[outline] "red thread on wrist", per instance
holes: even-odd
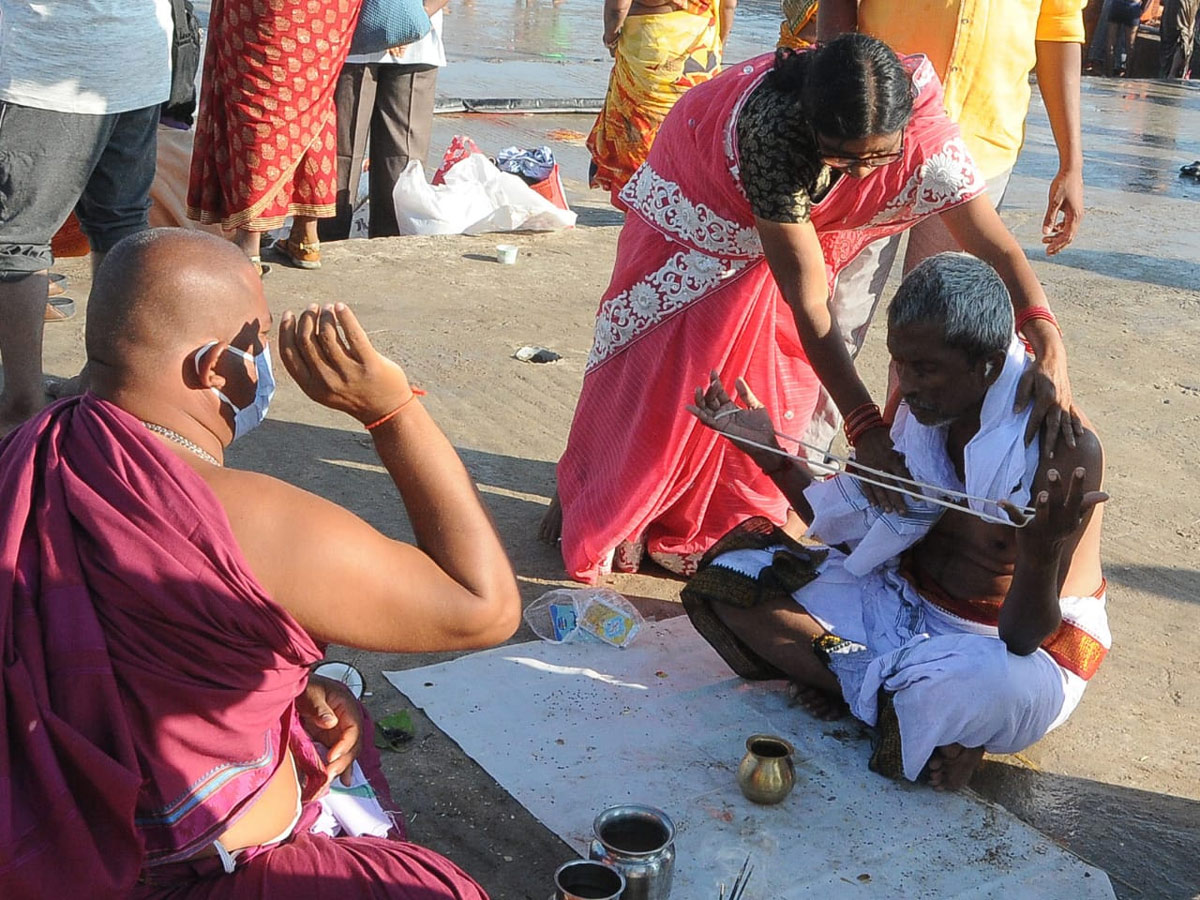
[[[416,399],[417,397],[426,395],[426,391],[422,389],[413,387],[409,397],[393,410],[371,423],[364,426],[367,431],[370,432],[394,418]]]

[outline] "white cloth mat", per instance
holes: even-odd
[[[637,642],[625,651],[592,643],[510,645],[441,664],[384,675],[541,822],[585,856],[594,816],[608,806],[631,801],[663,808],[677,824],[674,900],[706,900],[717,897],[720,882],[729,887],[748,853],[755,868],[744,900],[788,900],[800,897],[929,897],[1113,898],[1108,878],[1000,808],[967,794],[937,794],[927,786],[892,783],[866,769],[869,747],[851,720],[824,724],[787,705],[780,682],[748,683],[735,677],[684,617],[648,624]],[[797,789],[779,806],[759,807],[742,797],[734,776],[748,736],[759,731],[781,735],[796,745]]]

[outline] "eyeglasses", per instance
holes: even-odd
[[[849,156],[823,153],[818,139],[817,146],[820,161],[831,168],[840,169],[847,169],[858,166],[864,166],[870,168],[882,167],[900,161],[904,154],[904,137],[902,132],[899,146],[896,150],[885,153],[871,154],[864,156]]]

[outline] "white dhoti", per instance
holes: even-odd
[[[1060,663],[1044,648],[1024,657],[1010,652],[994,627],[959,617],[926,600],[899,572],[894,562],[862,575],[849,574],[842,565],[846,557],[831,549],[818,578],[794,593],[793,598],[829,632],[867,648],[859,652],[832,655],[831,666],[853,715],[871,726],[877,723],[879,689],[891,692],[900,728],[904,775],[911,780],[917,779],[936,747],[956,743],[997,753],[1013,753],[1026,748],[1066,720],[1078,705],[1088,681]],[[1112,644],[1101,596],[1062,598],[1060,602],[1067,627],[1103,649]],[[720,555],[712,564],[754,577],[772,561],[781,546],[758,550],[739,550]]]

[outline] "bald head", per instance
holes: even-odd
[[[260,280],[252,264],[234,244],[203,232],[175,228],[151,229],[123,239],[107,254],[95,277],[87,309],[86,350],[93,376],[102,383],[114,378],[122,383],[164,373],[164,362],[209,340],[231,340],[249,325],[255,325],[266,312]]]

